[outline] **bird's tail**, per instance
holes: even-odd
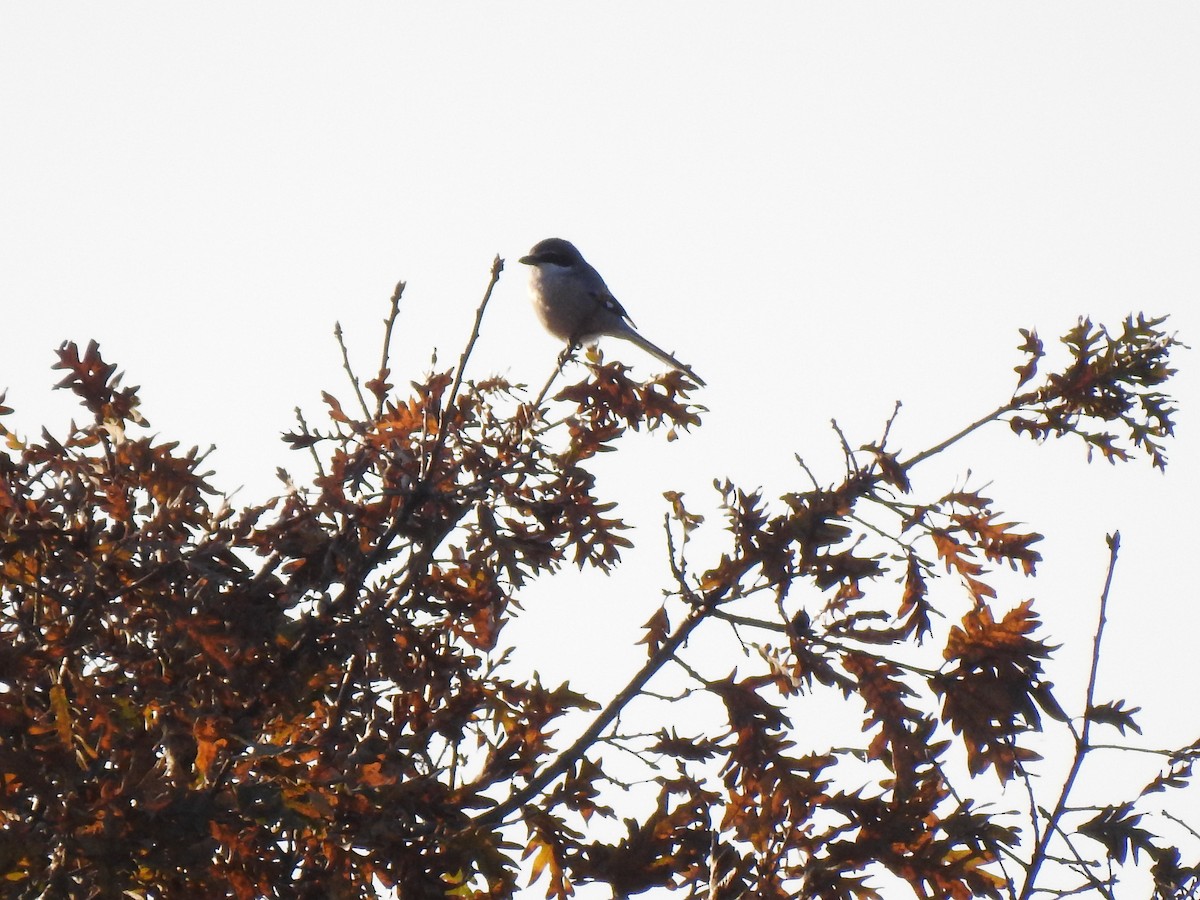
[[[700,386],[705,386],[706,382],[701,378],[688,366],[632,329],[629,329],[619,335],[643,349],[663,362],[678,370],[682,371]]]

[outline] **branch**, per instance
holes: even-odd
[[[340,349],[344,369],[349,378],[365,419],[370,419],[370,412],[361,389],[359,380],[352,368],[349,358],[340,321],[335,321],[334,335]]]
[[[560,355],[551,374],[541,389],[533,404],[534,411],[540,410],[542,404],[551,386],[556,379],[562,372],[565,366],[567,359],[564,355]]]
[[[384,391],[383,386],[386,382],[387,374],[390,370],[390,345],[394,324],[398,317],[399,305],[400,300],[406,287],[406,282],[400,281],[396,286],[390,299],[390,306],[389,313],[385,321],[385,332],[383,341],[378,379],[380,386],[377,396],[375,419],[377,420],[381,417],[384,403]]]
[[[503,260],[497,255],[493,262],[490,279],[481,302],[477,309],[475,319],[470,337],[461,355],[452,386],[449,394],[442,406],[442,415],[436,439],[424,471],[425,481],[431,480],[447,439],[452,417],[451,412],[462,384],[464,369],[479,336],[483,316],[504,266]],[[414,492],[414,497],[424,492]]]
[[[515,442],[518,438],[523,428],[528,427],[531,434],[535,433],[534,425],[537,419],[542,416],[542,405],[553,383],[562,372],[573,348],[569,346],[559,357],[554,368],[533,402],[529,404],[521,404],[512,420],[509,433]],[[541,431],[549,431],[549,425]]]
[[[557,778],[563,774],[593,746],[607,727],[612,723],[653,677],[675,654],[711,609],[707,604],[695,609],[663,643],[627,685],[615,696],[577,740],[554,760],[502,802],[474,819],[477,826],[498,825],[510,814],[535,797]]]
[[[1168,819],[1175,822],[1190,833],[1194,837],[1200,840],[1200,833],[1186,822],[1182,819],[1163,809],[1162,815]]]
[[[985,425],[997,420],[1006,413],[1015,411],[1032,399],[1033,395],[1026,394],[1013,399],[960,430],[952,436],[900,463],[900,467],[905,470],[943,451]]]
[[[1061,790],[1059,799],[1049,818],[1044,832],[1032,857],[1020,900],[1028,900],[1032,895],[1040,868],[1047,857],[1049,844],[1055,834],[1061,832],[1060,822],[1066,811],[1068,798],[1089,749],[1088,741],[1093,712],[1094,696],[1103,633],[1106,623],[1106,608],[1120,545],[1119,531],[1107,537],[1110,554],[1107,572],[1099,604],[1099,619],[1095,634],[1089,679],[1086,690],[1084,720],[1080,734],[1076,737],[1076,748],[1072,764]]]

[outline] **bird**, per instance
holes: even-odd
[[[663,362],[685,373],[700,386],[707,384],[691,368],[638,333],[630,316],[608,288],[603,279],[571,242],[560,238],[548,238],[537,243],[519,262],[531,267],[530,290],[532,300],[540,321],[551,334],[568,343],[568,352],[578,346],[593,343],[603,336],[617,337],[633,343]]]

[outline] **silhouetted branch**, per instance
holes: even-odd
[[[478,825],[487,827],[500,824],[510,814],[538,795],[580,759],[653,677],[669,661],[706,616],[707,608],[695,608],[679,625],[638,672],[595,718],[575,742],[539,771],[522,787],[516,790],[507,798],[475,819]]]
[[[1107,602],[1120,546],[1120,532],[1115,532],[1106,538],[1110,552],[1108,567],[1099,603],[1099,615],[1093,643],[1093,650],[1088,682],[1085,694],[1083,725],[1077,740],[1071,766],[1061,789],[1057,803],[1050,814],[1040,840],[1031,858],[1028,872],[1019,900],[1028,900],[1037,887],[1037,877],[1043,864],[1047,858],[1050,841],[1060,830],[1060,822],[1067,809],[1068,799],[1089,748],[1089,735],[1093,714],[1095,685],[1100,661],[1100,648],[1106,621]]]
[[[376,391],[376,406],[375,419],[379,418],[382,414],[386,392],[384,386],[390,373],[390,355],[391,341],[395,322],[398,318],[399,304],[406,286],[406,282],[400,280],[396,285],[390,299],[389,312],[384,321],[384,335],[382,345],[380,366],[377,378],[379,387]]]
[[[477,309],[474,322],[470,336],[460,358],[450,392],[442,405],[441,419],[435,442],[424,468],[424,473],[427,480],[433,477],[447,438],[453,418],[453,409],[461,386],[466,365],[480,334],[482,320],[486,309],[504,266],[503,260],[497,255],[494,259],[490,278],[483,297]]]
[[[343,368],[349,379],[363,414],[364,420],[370,419],[371,415],[363,393],[361,389],[360,382],[351,365],[340,321],[335,321],[334,335],[340,350]]]

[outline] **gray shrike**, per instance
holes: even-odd
[[[639,334],[627,312],[611,293],[600,275],[583,257],[574,245],[563,239],[551,238],[539,242],[518,262],[531,266],[530,290],[536,311],[547,331],[572,347],[595,342],[600,336],[613,336],[633,343],[674,368],[683,371],[700,386],[706,383],[686,365]]]

